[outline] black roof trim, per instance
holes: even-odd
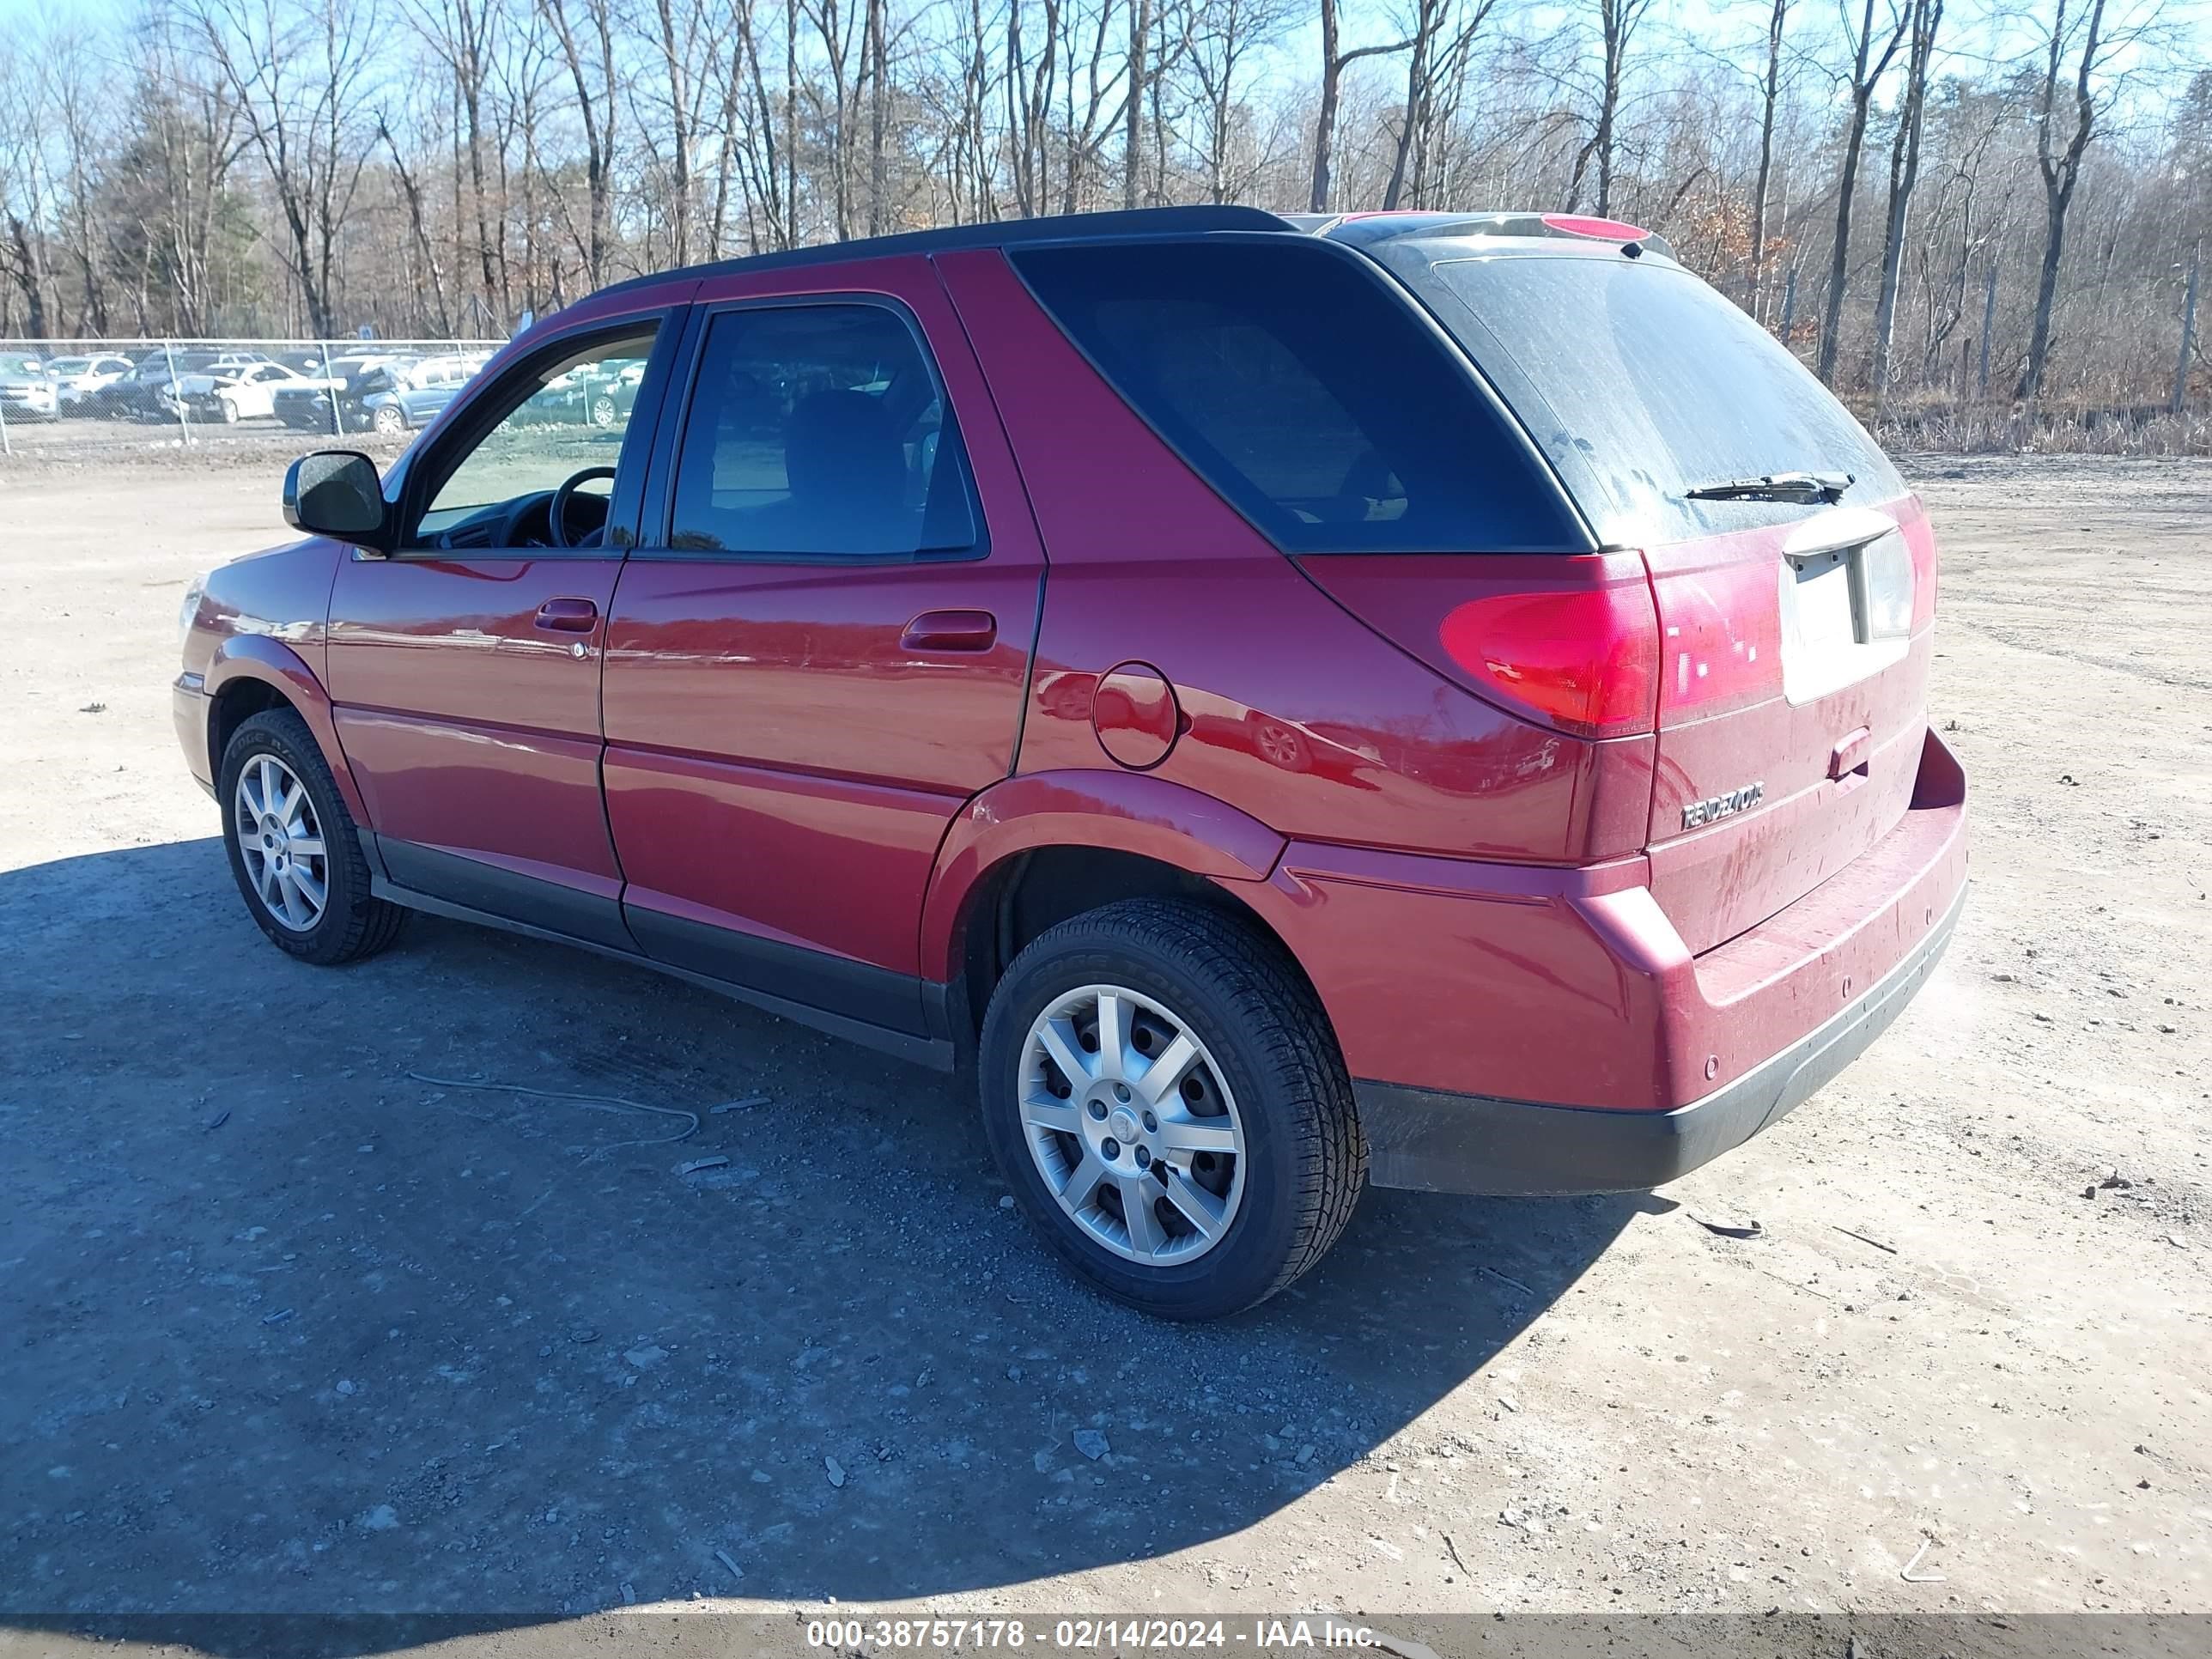
[[[592,297],[620,293],[671,280],[698,279],[884,257],[1029,244],[1099,241],[1126,238],[1228,232],[1290,232],[1296,228],[1283,216],[1246,206],[1168,206],[1167,207],[1045,216],[910,232],[744,257],[642,275],[602,287]]]

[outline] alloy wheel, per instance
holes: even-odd
[[[1152,1267],[1181,1263],[1206,1254],[1224,1239],[1243,1200],[1246,1139],[1235,1101],[1208,1049],[1188,1022],[1156,1000],[1121,987],[1092,983],[1061,995],[1036,1017],[1024,1042],[1018,1097],[1024,1142],[1044,1183],[1064,1212],[1099,1244],[1127,1260]]]
[[[264,752],[249,758],[239,777],[234,805],[234,831],[252,887],[269,915],[281,926],[297,933],[310,932],[322,918],[328,899],[328,859],[323,831],[304,784],[288,764],[274,754]]]

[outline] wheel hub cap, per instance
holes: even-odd
[[[264,752],[251,758],[240,773],[234,800],[234,836],[254,898],[269,919],[291,932],[307,932],[319,921],[327,902],[327,859],[322,830],[313,803],[297,774],[275,754]]]
[[[1180,1263],[1211,1250],[1224,1237],[1242,1203],[1246,1144],[1241,1117],[1211,1054],[1187,1021],[1155,999],[1119,987],[1093,985],[1069,993],[1048,1006],[1033,1023],[1024,1048],[1018,1095],[1026,1143],[1039,1174],[1064,1212],[1100,1244],[1126,1259],[1149,1265]]]

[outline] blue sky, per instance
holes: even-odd
[[[1660,46],[1662,31],[1689,35],[1711,50],[1763,40],[1768,0],[1657,0],[1646,38],[1651,46]],[[2015,57],[2032,47],[2035,29],[2017,18],[2018,7],[1991,0],[1949,0],[1944,27],[1948,51],[1980,59]],[[137,13],[139,0],[0,0],[0,27],[64,15],[123,20]],[[2181,76],[2193,67],[2212,66],[2212,0],[2162,0],[2166,22],[2180,34],[2185,61],[2175,66]],[[1347,46],[1397,38],[1391,18],[1411,9],[1409,0],[1345,0],[1343,37]],[[1310,76],[1319,49],[1318,4],[1312,21],[1294,31],[1255,66],[1268,75]],[[1792,33],[1832,34],[1840,0],[1796,0]],[[1516,26],[1542,30],[1589,6],[1550,1],[1516,14]],[[2115,8],[2142,6],[2154,0],[2112,0]],[[2040,0],[2034,9],[2044,11],[2051,0]]]

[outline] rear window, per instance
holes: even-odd
[[[1383,277],[1331,251],[1278,239],[1271,245],[1235,241],[1112,245],[1020,251],[1012,261],[1048,310],[1127,401],[1219,493],[1286,551],[1300,553],[1583,550],[1589,544],[1554,482],[1510,423],[1413,308],[1392,295]]]
[[[1520,255],[1437,259],[1430,243],[1423,277],[1395,258],[1522,418],[1605,541],[1626,544],[1661,543],[1768,524],[1820,510],[1798,504],[1685,500],[1689,488],[1788,471],[1845,471],[1856,478],[1844,501],[1877,504],[1905,493],[1894,468],[1850,414],[1801,363],[1735,304],[1680,268],[1614,257]]]

